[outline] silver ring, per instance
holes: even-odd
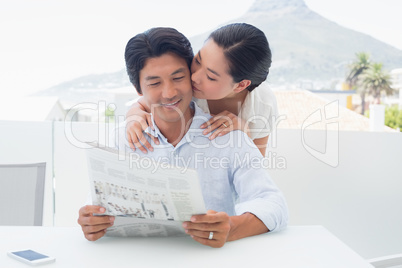
[[[224,123],[221,124],[226,128],[229,127]]]
[[[214,233],[212,232],[210,232],[208,239],[210,240],[214,239],[213,238]]]

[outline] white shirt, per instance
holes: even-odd
[[[159,138],[160,144],[156,146],[146,134],[145,136],[153,147],[155,151],[145,154],[138,150],[135,152],[140,156],[150,157],[158,161],[164,161],[171,165],[193,168],[197,170],[206,209],[225,212],[229,215],[240,215],[246,212],[250,212],[259,218],[267,227],[271,231],[276,231],[286,227],[288,219],[288,209],[283,195],[271,179],[259,150],[243,131],[233,131],[226,135],[217,138],[212,141],[208,139],[208,135],[203,135],[200,125],[212,117],[200,109],[193,101],[191,105],[195,110],[194,117],[188,131],[176,146],[171,145],[158,128],[154,122],[155,130],[149,128],[145,131]],[[119,135],[117,142],[120,152],[132,152],[125,135],[125,128],[123,124],[118,131]]]
[[[268,136],[272,132],[275,121],[278,115],[277,102],[274,94],[266,82],[264,82],[259,86],[252,91],[248,93],[240,109],[238,116],[240,118],[249,124],[249,128],[251,132],[251,138],[252,140]],[[192,98],[202,110],[206,113],[210,113],[209,107],[206,99],[202,99]]]

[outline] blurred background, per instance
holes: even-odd
[[[46,162],[46,187],[43,225],[75,226],[79,208],[84,204],[89,190],[84,141],[93,141],[109,145],[109,135],[126,111],[130,101],[136,98],[135,89],[130,84],[124,68],[124,47],[131,37],[152,27],[167,26],[176,28],[190,38],[195,54],[213,29],[232,22],[246,22],[261,28],[267,36],[273,53],[273,62],[267,82],[275,92],[280,116],[269,142],[269,149],[266,156],[270,164],[269,171],[287,198],[290,210],[290,225],[322,224],[366,259],[401,252],[402,190],[402,135],[402,52],[401,17],[402,3],[398,0],[320,0],[206,0],[196,3],[184,0],[158,1],[117,1],[72,0],[68,1],[40,0],[0,0],[0,164]]]

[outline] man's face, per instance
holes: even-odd
[[[154,116],[168,122],[175,122],[183,118],[191,112],[189,107],[192,97],[192,88],[190,76],[190,71],[186,62],[184,59],[172,53],[166,53],[159,57],[153,58],[146,60],[144,67],[140,72],[139,80],[143,95],[145,100],[151,109]]]

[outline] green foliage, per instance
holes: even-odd
[[[108,105],[106,110],[105,111],[105,121],[111,123],[115,122],[115,112],[114,112],[115,110],[110,108],[110,106]]]
[[[108,117],[113,117],[114,115],[114,110],[110,109],[109,105],[105,111],[105,116]]]
[[[401,132],[402,128],[402,110],[399,109],[398,106],[390,106],[385,108],[385,125],[395,129],[399,128]]]
[[[387,95],[391,95],[396,91],[391,86],[391,78],[388,72],[384,71],[382,63],[374,63],[370,61],[370,54],[363,52],[359,52],[361,53],[356,53],[356,57],[354,62],[349,65],[349,71],[345,80],[348,82],[351,87],[357,91],[361,98],[361,108],[362,106],[361,114],[365,115],[365,99],[367,95],[372,96],[374,100],[374,103],[379,104],[381,103],[381,94],[384,93]]]
[[[346,78],[346,80],[350,85],[353,89],[357,86],[360,76],[368,69],[369,69],[371,64],[370,60],[370,56],[368,53],[364,52],[358,52],[360,53],[356,53],[356,57],[355,61],[351,64],[349,66],[349,72]]]
[[[369,95],[373,96],[377,103],[380,104],[381,92],[385,92],[387,96],[388,95],[392,95],[395,90],[390,86],[391,82],[391,78],[389,74],[383,71],[382,67],[383,67],[382,63],[373,63],[368,69],[363,72],[362,86]]]

